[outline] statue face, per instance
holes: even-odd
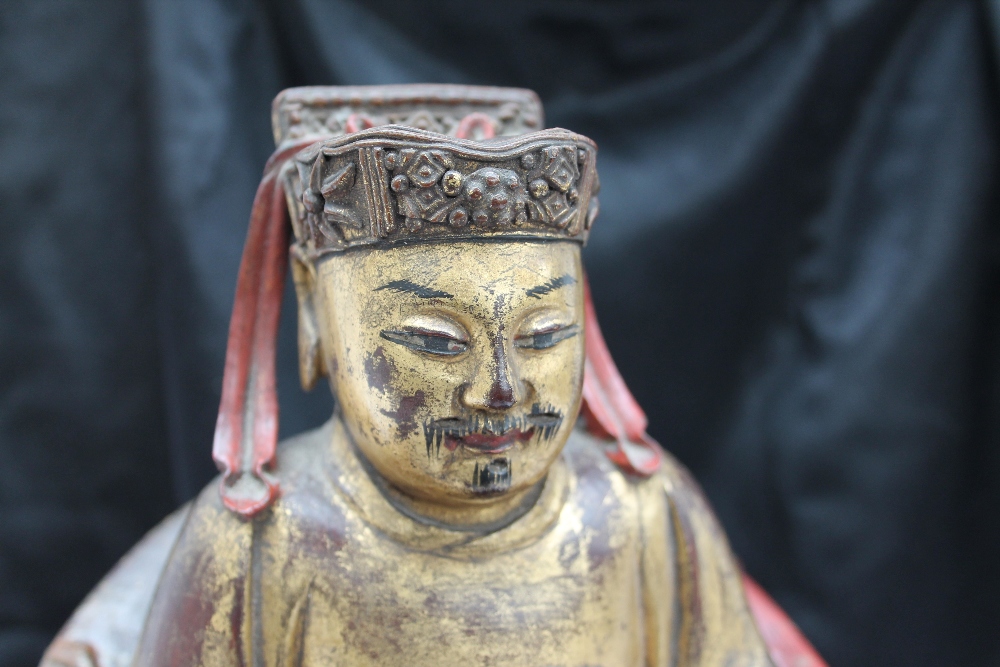
[[[584,362],[582,273],[579,246],[571,242],[523,242],[418,244],[386,250],[355,250],[325,258],[317,264],[313,294],[323,360],[346,424],[361,452],[383,477],[406,492],[419,498],[449,502],[485,500],[525,489],[540,481],[566,442],[580,406]]]

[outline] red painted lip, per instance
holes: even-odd
[[[444,444],[449,451],[453,451],[460,445],[480,453],[491,454],[502,453],[510,448],[517,442],[523,442],[529,440],[534,434],[535,429],[531,428],[526,431],[515,429],[501,435],[490,435],[482,433],[473,433],[462,437],[446,436]]]

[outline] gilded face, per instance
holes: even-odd
[[[582,277],[579,245],[571,242],[518,242],[421,244],[385,250],[355,250],[325,258],[316,265],[314,300],[323,360],[348,429],[363,455],[384,478],[410,494],[424,499],[460,501],[492,498],[527,488],[541,480],[567,440],[579,410],[584,362]]]

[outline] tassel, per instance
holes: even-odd
[[[278,434],[278,409],[275,368],[276,341],[289,249],[289,219],[283,190],[277,175],[287,159],[313,142],[309,141],[276,152],[269,160],[255,198],[239,272],[228,340],[221,401],[213,443],[213,458],[222,473],[221,494],[224,506],[242,516],[251,518],[270,505],[280,493],[278,482],[267,471],[273,467]]]

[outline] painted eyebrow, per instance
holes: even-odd
[[[543,295],[547,294],[560,288],[567,285],[575,284],[576,280],[569,274],[551,279],[545,283],[536,286],[526,290],[525,295],[538,299]]]
[[[388,290],[399,293],[406,293],[413,294],[420,298],[453,298],[452,294],[426,286],[415,283],[409,280],[402,279],[390,282],[375,289],[374,291]]]

